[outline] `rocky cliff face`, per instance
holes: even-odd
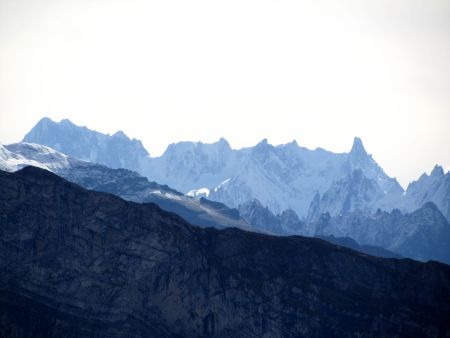
[[[15,173],[0,172],[0,336],[11,337],[125,337],[203,336],[226,337],[287,337],[291,336],[326,337],[356,336],[363,337],[420,336],[436,337],[450,334],[450,268],[442,264],[375,258],[316,239],[300,237],[274,237],[232,229],[220,230],[196,228],[175,215],[163,211],[154,204],[138,204],[125,201],[112,195],[85,190],[41,169],[28,167]]]

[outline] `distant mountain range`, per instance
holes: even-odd
[[[404,256],[424,261],[431,260],[437,260],[450,264],[450,224],[433,202],[429,202],[414,212],[404,214],[396,208],[392,212],[380,211],[370,217],[363,213],[357,212],[348,215],[332,217],[328,214],[322,214],[318,220],[310,225],[315,235],[346,237],[350,237],[360,244],[379,246]]]
[[[0,171],[0,328],[1,337],[100,337],[301,337],[447,337],[450,333],[450,266],[436,262],[422,263],[405,259],[383,259],[360,253],[316,238],[271,236],[234,229],[204,229],[190,225],[177,215],[163,211],[153,203],[140,204],[127,201],[113,195],[84,189],[40,168],[26,167],[13,173]]]
[[[226,205],[203,198],[198,199],[187,196],[167,186],[152,182],[135,172],[125,169],[112,169],[105,166],[73,158],[42,145],[25,143],[0,146],[0,168],[9,171],[15,171],[27,165],[33,165],[53,172],[86,188],[111,193],[131,201],[140,202],[154,202],[164,209],[178,214],[191,223],[205,227],[211,226],[220,229],[228,227],[235,227],[253,231],[279,235],[290,235],[299,234],[320,237],[365,253],[385,257],[396,257],[403,256],[421,260],[432,259],[450,263],[450,226],[442,214],[431,202],[411,214],[404,214],[397,210],[390,213],[380,211],[373,216],[357,211],[347,213],[343,216],[332,216],[328,213],[321,214],[317,219],[300,219],[294,210],[288,209],[277,215],[255,198],[240,205],[237,210],[228,208]]]
[[[300,220],[293,210],[287,210],[278,215],[273,214],[268,208],[263,206],[258,200],[251,200],[241,205],[238,209],[241,216],[256,228],[272,233],[283,235],[300,234],[322,238],[334,243],[350,247],[361,252],[383,257],[397,257],[402,256],[424,261],[431,260],[436,260],[450,264],[450,224],[434,204],[430,201],[412,213],[403,213],[396,208],[391,212],[380,211],[372,215],[357,211],[341,216],[332,216],[328,213],[321,214],[319,218],[313,221]]]
[[[370,215],[381,209],[389,212],[396,208],[404,212],[411,212],[432,201],[450,221],[450,173],[444,173],[442,167],[436,166],[431,175],[422,175],[418,181],[411,183],[405,192],[394,178],[389,177],[366,151],[360,139],[356,137],[349,153],[333,153],[320,148],[312,150],[299,146],[295,141],[284,145],[272,146],[265,139],[253,147],[233,150],[224,138],[213,144],[186,142],[171,144],[161,157],[150,157],[140,141],[129,139],[122,131],[110,136],[75,125],[67,120],[56,122],[44,117],[26,136],[23,141],[46,145],[67,155],[105,165],[112,168],[126,168],[137,172],[156,182],[167,185],[186,194],[220,202],[234,208],[255,198],[277,215],[288,209],[294,210],[299,217],[314,221],[324,213],[328,213],[332,216],[342,216],[357,211]]]

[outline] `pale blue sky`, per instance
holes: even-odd
[[[321,147],[335,151],[349,151],[354,135],[361,136],[367,149],[391,176],[395,176],[404,185],[438,163],[450,168],[450,1],[330,1],[246,1],[168,1],[0,0],[0,142],[17,142],[43,115],[55,119],[68,118],[79,124],[110,134],[121,128],[130,136],[141,139],[152,155],[161,154],[169,143],[184,140],[211,142],[223,136],[236,148],[252,145],[266,137],[274,144],[297,140],[299,144],[310,148]]]

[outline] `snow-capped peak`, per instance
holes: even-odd
[[[10,171],[15,171],[26,166],[30,165],[53,171],[57,169],[67,168],[70,165],[68,156],[46,146],[30,143],[23,142],[19,143],[1,146],[0,156],[3,169]],[[71,159],[72,162],[82,162],[81,160]]]

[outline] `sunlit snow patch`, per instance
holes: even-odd
[[[187,196],[198,198],[203,197],[208,197],[210,193],[209,189],[207,188],[202,188],[200,189],[192,190],[187,193]]]

